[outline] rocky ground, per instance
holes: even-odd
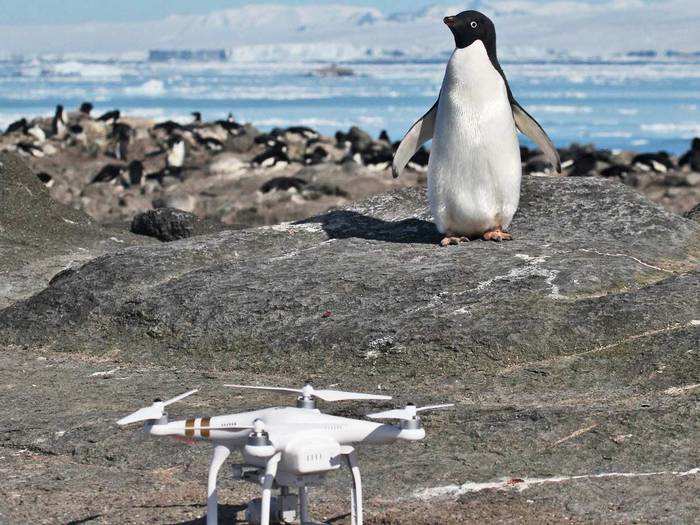
[[[0,151],[17,151],[49,187],[53,198],[70,207],[82,210],[101,224],[125,226],[139,213],[166,206],[194,213],[201,218],[237,228],[274,224],[308,217],[387,190],[424,185],[429,152],[421,150],[400,180],[392,180],[388,167],[397,144],[385,133],[376,139],[357,127],[328,138],[309,128],[296,127],[263,133],[250,124],[237,123],[233,117],[215,122],[195,121],[185,126],[174,122],[155,122],[113,114],[91,116],[86,105],[83,112],[57,111],[56,118],[17,122],[0,137]],[[608,151],[579,145],[560,150],[566,177],[599,176],[631,186],[673,212],[686,213],[700,202],[700,139],[694,140],[687,154],[677,158],[664,152],[641,154]],[[523,168],[527,174],[551,174],[539,150],[522,149]]]
[[[428,438],[420,444],[361,449],[368,523],[693,523],[698,513],[699,468],[700,322],[700,223],[653,204],[638,192],[603,177],[527,176],[524,181],[522,205],[513,226],[514,241],[503,244],[478,242],[442,249],[426,208],[424,189],[406,188],[378,195],[307,220],[258,228],[220,231],[163,244],[119,230],[105,230],[80,211],[50,201],[47,190],[13,156],[2,155],[0,170],[0,237],[2,282],[16,283],[0,291],[0,392],[5,405],[0,435],[0,523],[203,523],[208,448],[150,440],[135,430],[118,430],[115,420],[156,397],[174,395],[194,386],[203,391],[172,410],[173,416],[213,415],[285,402],[276,396],[237,394],[221,387],[225,381],[293,386],[311,377],[317,385],[395,394],[396,403],[324,405],[331,413],[354,416],[405,403],[455,402],[454,410],[427,415]],[[326,491],[314,491],[314,513],[332,523],[347,523],[347,473],[332,477]],[[253,492],[223,476],[222,504],[231,523]]]

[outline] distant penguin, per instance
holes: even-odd
[[[30,135],[35,139],[37,143],[42,144],[46,141],[46,133],[39,125],[35,124],[32,126],[27,128],[26,134]]]
[[[497,58],[495,26],[489,18],[477,11],[466,11],[443,20],[454,35],[456,47],[449,61],[438,101],[410,130],[397,150],[393,165],[394,176],[398,177],[419,147],[429,140],[433,139],[428,171],[430,207],[438,230],[445,235],[441,245],[447,246],[478,237],[498,242],[513,239],[507,230],[519,205],[522,172],[520,150],[517,135],[518,129],[538,144],[551,164],[560,172],[561,164],[557,150],[543,129],[515,100]]]
[[[52,176],[45,172],[41,172],[37,174],[37,178],[48,188],[49,188],[53,187],[55,182]]]
[[[657,153],[647,153],[636,155],[632,160],[631,165],[640,169],[643,171],[653,171],[659,173],[665,173],[674,167],[672,162],[668,153],[662,151]]]
[[[202,122],[202,116],[201,112],[197,111],[191,113],[191,114],[193,117],[193,124],[201,124]]]
[[[634,168],[626,166],[617,164],[615,164],[603,169],[600,173],[602,177],[611,178],[617,177],[618,178],[622,178],[634,172]]]
[[[84,116],[90,117],[91,113],[94,108],[93,104],[89,102],[85,102],[80,105],[79,112]]]
[[[170,120],[165,122],[157,123],[153,128],[154,131],[164,130],[166,134],[170,135],[177,131],[183,132],[187,129],[182,125],[176,122]]]
[[[575,157],[573,164],[573,168],[569,175],[571,176],[580,177],[590,176],[592,171],[596,169],[597,161],[595,155],[588,153],[583,153]]]
[[[91,184],[100,183],[113,183],[120,179],[124,168],[122,165],[112,164],[108,164],[103,167],[93,178],[91,181]]]
[[[219,140],[213,137],[204,137],[198,133],[194,132],[194,137],[197,143],[205,147],[208,151],[216,153],[222,151],[224,148],[224,144]]]
[[[320,164],[325,161],[329,157],[329,153],[326,149],[319,145],[314,148],[314,149],[311,153],[304,156],[304,164],[309,165],[315,165]]]
[[[25,142],[20,142],[15,146],[17,150],[20,154],[32,156],[38,158],[42,158],[46,155],[43,150],[39,147],[31,143]]]
[[[184,139],[180,137],[173,137],[168,141],[169,148],[166,159],[166,167],[170,170],[177,172],[181,171],[185,161],[186,155],[186,148]]]
[[[293,126],[295,127],[290,127],[285,130],[285,133],[289,133],[291,134],[298,135],[308,140],[318,139],[321,136],[318,132],[308,127],[302,126]]]
[[[51,131],[54,136],[61,137],[65,135],[67,130],[67,117],[63,106],[59,104],[56,108],[52,123]]]
[[[254,166],[259,166],[265,168],[269,168],[273,167],[280,168],[286,167],[289,163],[290,159],[287,153],[288,149],[284,143],[278,142],[271,142],[269,149],[257,156],[251,161]]]
[[[229,133],[234,134],[245,127],[238,123],[233,120],[230,114],[226,120],[219,120],[214,123],[219,125]]]
[[[118,110],[113,110],[108,112],[107,112],[97,118],[98,121],[103,122],[110,122],[114,123],[118,121],[121,117],[121,112]]]
[[[112,128],[111,137],[115,142],[114,151],[114,157],[119,160],[126,161],[128,158],[128,152],[133,130],[129,125],[122,123],[115,123]]]
[[[265,183],[259,190],[264,194],[266,194],[275,191],[285,191],[294,190],[300,193],[308,183],[300,178],[292,177],[278,177],[280,178],[275,178]]]
[[[19,132],[26,134],[28,131],[28,124],[26,118],[22,118],[22,119],[11,123],[5,131],[5,134],[9,134]]]
[[[128,169],[128,183],[124,185],[127,187],[138,187],[143,185],[144,181],[144,167],[141,161],[135,160],[129,164]]]
[[[691,149],[682,156],[679,161],[679,166],[683,167],[687,165],[692,171],[696,172],[700,172],[700,138],[693,138],[691,145]]]

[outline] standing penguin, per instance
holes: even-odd
[[[66,133],[68,120],[67,120],[64,108],[62,105],[58,105],[55,110],[55,114],[52,121],[52,134],[58,138],[62,138]]]
[[[397,178],[418,149],[429,140],[433,139],[428,171],[429,198],[431,211],[439,231],[445,236],[441,244],[447,246],[461,243],[477,237],[498,242],[513,239],[507,230],[519,205],[522,170],[517,130],[525,134],[541,148],[549,162],[561,173],[561,164],[557,150],[541,126],[515,100],[497,58],[495,26],[489,18],[477,11],[466,11],[443,20],[454,35],[456,48],[449,61],[438,101],[411,129],[401,143],[394,157],[393,174]]]

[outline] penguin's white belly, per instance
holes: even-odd
[[[520,152],[513,115],[505,84],[500,74],[493,68],[482,43],[478,41],[465,49],[458,49],[450,60],[441,92],[428,174],[431,211],[440,232],[456,235],[477,236],[496,228],[508,228],[518,207],[522,174]]]

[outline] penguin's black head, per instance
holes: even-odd
[[[444,23],[449,27],[455,38],[456,47],[460,49],[466,48],[478,40],[481,40],[487,48],[493,44],[495,47],[496,34],[495,27],[492,21],[485,15],[477,11],[466,11],[454,16],[449,16],[444,19]]]

